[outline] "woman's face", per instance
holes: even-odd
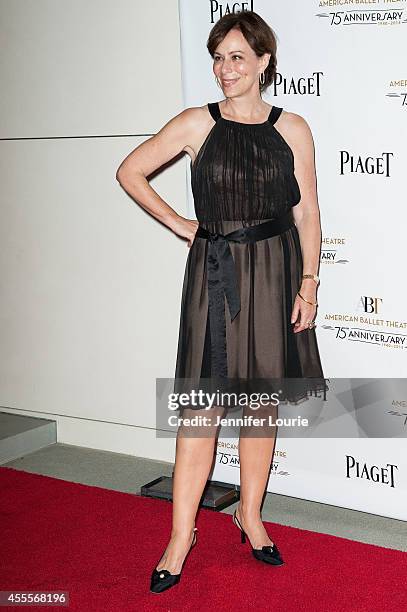
[[[213,59],[213,70],[219,81],[226,97],[231,97],[242,94],[254,86],[258,89],[259,75],[267,66],[271,54],[265,54],[261,59],[257,56],[248,43],[240,30],[231,29],[223,40],[217,47]]]

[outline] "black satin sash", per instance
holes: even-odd
[[[294,225],[293,211],[289,209],[287,213],[281,217],[255,225],[242,227],[225,235],[210,231],[199,225],[195,236],[207,239],[209,241],[207,253],[207,268],[209,315],[211,346],[211,376],[227,377],[226,325],[224,300],[226,296],[232,322],[241,310],[239,287],[235,266],[229,242],[247,243],[254,242],[275,236],[289,229]]]

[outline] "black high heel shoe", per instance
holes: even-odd
[[[267,545],[264,546],[260,549],[256,549],[252,547],[252,553],[255,558],[266,563],[274,565],[280,565],[284,564],[284,562],[277,547],[275,543],[273,543],[273,546]],[[233,515],[233,521],[236,526],[240,529],[241,533],[241,543],[245,544],[246,540],[246,534],[243,529],[241,524],[236,515],[236,508]]]
[[[166,590],[179,583],[181,576],[182,571],[178,574],[171,574],[168,570],[164,569],[158,570],[155,567],[151,576],[151,580],[150,591],[156,593],[160,593]],[[183,563],[194,545],[196,544],[197,538],[196,531],[197,533],[197,529],[195,526],[192,542],[190,548],[188,551]]]

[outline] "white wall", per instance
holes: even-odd
[[[58,420],[58,441],[170,461],[174,458],[174,441],[155,438],[155,378],[174,376],[182,282],[188,249],[186,243],[150,216],[126,194],[114,177],[121,160],[134,148],[182,110],[178,7],[177,0],[119,0],[61,1],[49,0],[0,0],[2,48],[0,114],[1,147],[1,285],[0,404],[6,411]],[[151,181],[152,187],[181,214],[186,215],[185,166],[188,160],[183,156]]]

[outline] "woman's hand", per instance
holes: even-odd
[[[195,236],[197,230],[199,225],[199,221],[186,219],[181,216],[177,216],[177,218],[171,225],[171,229],[179,236],[183,238],[187,239],[187,245],[189,248],[192,246]]]
[[[295,299],[291,319],[291,323],[295,323],[293,331],[297,333],[309,328],[308,322],[313,322],[315,319],[317,306],[314,306],[306,302],[297,294]],[[317,302],[316,293],[316,285],[314,280],[310,279],[304,279],[299,291],[305,299],[311,302]]]

